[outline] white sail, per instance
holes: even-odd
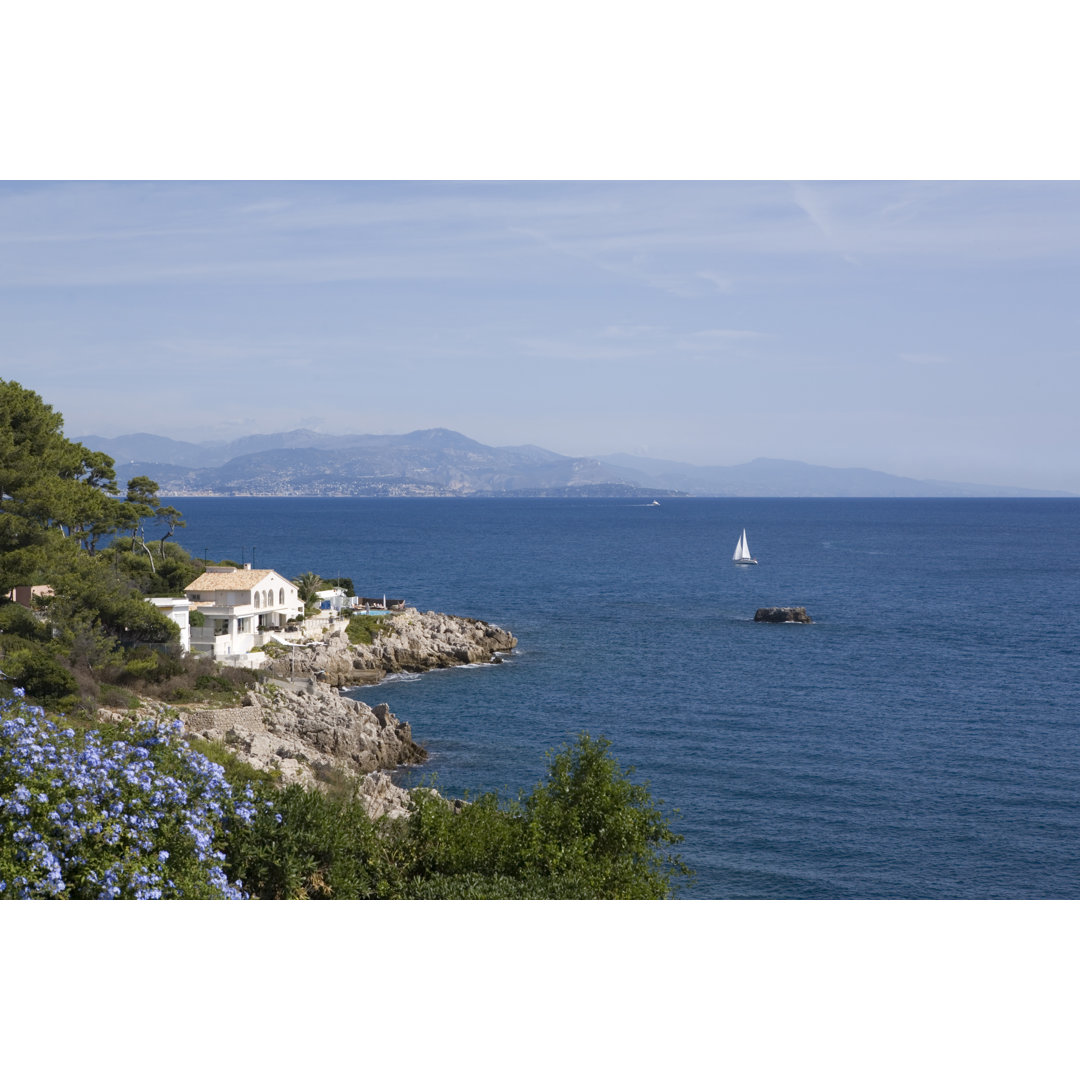
[[[746,537],[746,533],[744,529],[736,547],[733,557],[733,561],[749,563],[756,562],[752,558],[750,554]]]

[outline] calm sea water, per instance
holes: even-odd
[[[448,795],[529,788],[545,774],[544,754],[585,730],[612,740],[612,751],[677,817],[683,856],[697,875],[686,895],[697,898],[1080,898],[1080,658],[1080,500],[967,500],[685,499],[650,507],[634,500],[246,499],[175,499],[189,526],[178,538],[195,553],[270,566],[287,575],[351,576],[361,594],[402,596],[415,606],[490,620],[514,631],[521,644],[509,663],[396,678],[355,694],[368,702],[386,701],[432,754],[412,778],[430,778]],[[803,604],[815,620],[811,626],[754,624],[756,607]],[[735,567],[730,558],[744,526],[758,567]]]

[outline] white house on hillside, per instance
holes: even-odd
[[[194,652],[211,655],[218,659],[247,653],[266,642],[271,631],[283,629],[288,619],[302,615],[304,607],[295,585],[274,570],[253,569],[248,565],[242,569],[231,567],[207,567],[205,572],[187,586],[185,593],[193,608],[205,618],[204,626],[191,626],[191,645]]]
[[[148,602],[154,605],[168,617],[178,625],[180,632],[179,646],[183,654],[191,651],[189,615],[191,607],[191,603],[188,599],[148,597]]]

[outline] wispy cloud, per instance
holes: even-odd
[[[639,339],[655,337],[662,332],[660,327],[652,325],[611,325],[599,332],[601,337],[620,339]]]
[[[931,366],[948,364],[950,361],[948,357],[939,354],[929,353],[901,353],[898,358],[908,364],[920,366]]]
[[[585,281],[591,272],[681,300],[731,295],[737,282],[799,277],[816,271],[799,259],[831,252],[841,260],[940,258],[970,263],[1073,254],[1080,241],[1080,192],[1075,185],[796,183],[786,184],[412,184],[83,184],[0,187],[0,285],[50,287],[186,281],[333,281],[466,279],[545,280],[560,257]]]
[[[285,199],[267,199],[239,207],[239,214],[262,214],[279,213],[287,210],[296,204],[291,200]]]
[[[698,270],[697,276],[711,284],[717,292],[724,293],[731,292],[734,286],[734,282],[731,277],[708,271],[702,271]]]
[[[516,343],[519,350],[526,355],[550,361],[622,361],[635,360],[643,355],[643,349],[607,343],[593,339],[543,338],[522,338]]]
[[[699,356],[726,352],[738,344],[765,337],[762,333],[754,330],[718,328],[687,332],[651,325],[628,325],[624,326],[609,326],[594,332],[556,338],[551,336],[524,338],[516,343],[525,354],[550,360],[639,362],[648,364],[665,361],[677,355],[686,360],[694,353]]]
[[[814,189],[805,184],[793,183],[791,187],[793,201],[799,206],[814,225],[826,242],[827,247],[846,261],[854,264],[858,261],[847,249],[839,234],[839,228],[825,202]]]
[[[765,336],[762,332],[743,329],[709,329],[693,332],[688,336],[688,340],[698,343],[703,342],[725,342],[758,338]]]

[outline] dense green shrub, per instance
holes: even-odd
[[[4,672],[9,684],[16,684],[25,689],[35,700],[54,706],[79,692],[79,686],[72,672],[57,660],[50,649],[32,643],[19,644],[5,638],[3,658]]]
[[[346,631],[349,641],[355,645],[362,644],[367,645],[372,643],[377,636],[383,632],[384,624],[383,617],[363,614],[355,614],[350,617],[346,627]]]
[[[456,807],[426,790],[413,791],[415,810],[408,819],[371,822],[355,794],[338,797],[292,785],[274,797],[272,807],[260,807],[250,828],[231,834],[225,841],[229,876],[242,879],[252,894],[269,900],[294,897],[360,899],[532,899],[665,898],[688,871],[672,850],[681,840],[644,785],[634,783],[609,754],[609,742],[584,735],[551,757],[549,776],[528,797],[501,803],[493,793]]]
[[[398,870],[391,854],[396,830],[391,823],[374,824],[357,798],[335,799],[318,790],[307,790],[293,783],[275,796],[271,807],[262,807],[249,828],[232,833],[226,846],[228,873],[246,873],[251,894],[263,899],[363,899],[388,897],[395,893],[392,883]]]
[[[6,640],[17,637],[26,641],[47,642],[52,638],[51,630],[45,621],[17,603],[0,600],[0,633],[7,635]]]
[[[645,784],[633,783],[631,770],[622,771],[609,752],[610,742],[582,734],[576,743],[549,755],[549,775],[528,797],[501,807],[490,793],[455,814],[443,801],[419,795],[419,809],[409,820],[408,844],[420,878],[408,894],[415,897],[504,898],[526,897],[559,899],[614,898],[660,899],[670,894],[674,879],[687,871],[671,849],[681,841]]]

